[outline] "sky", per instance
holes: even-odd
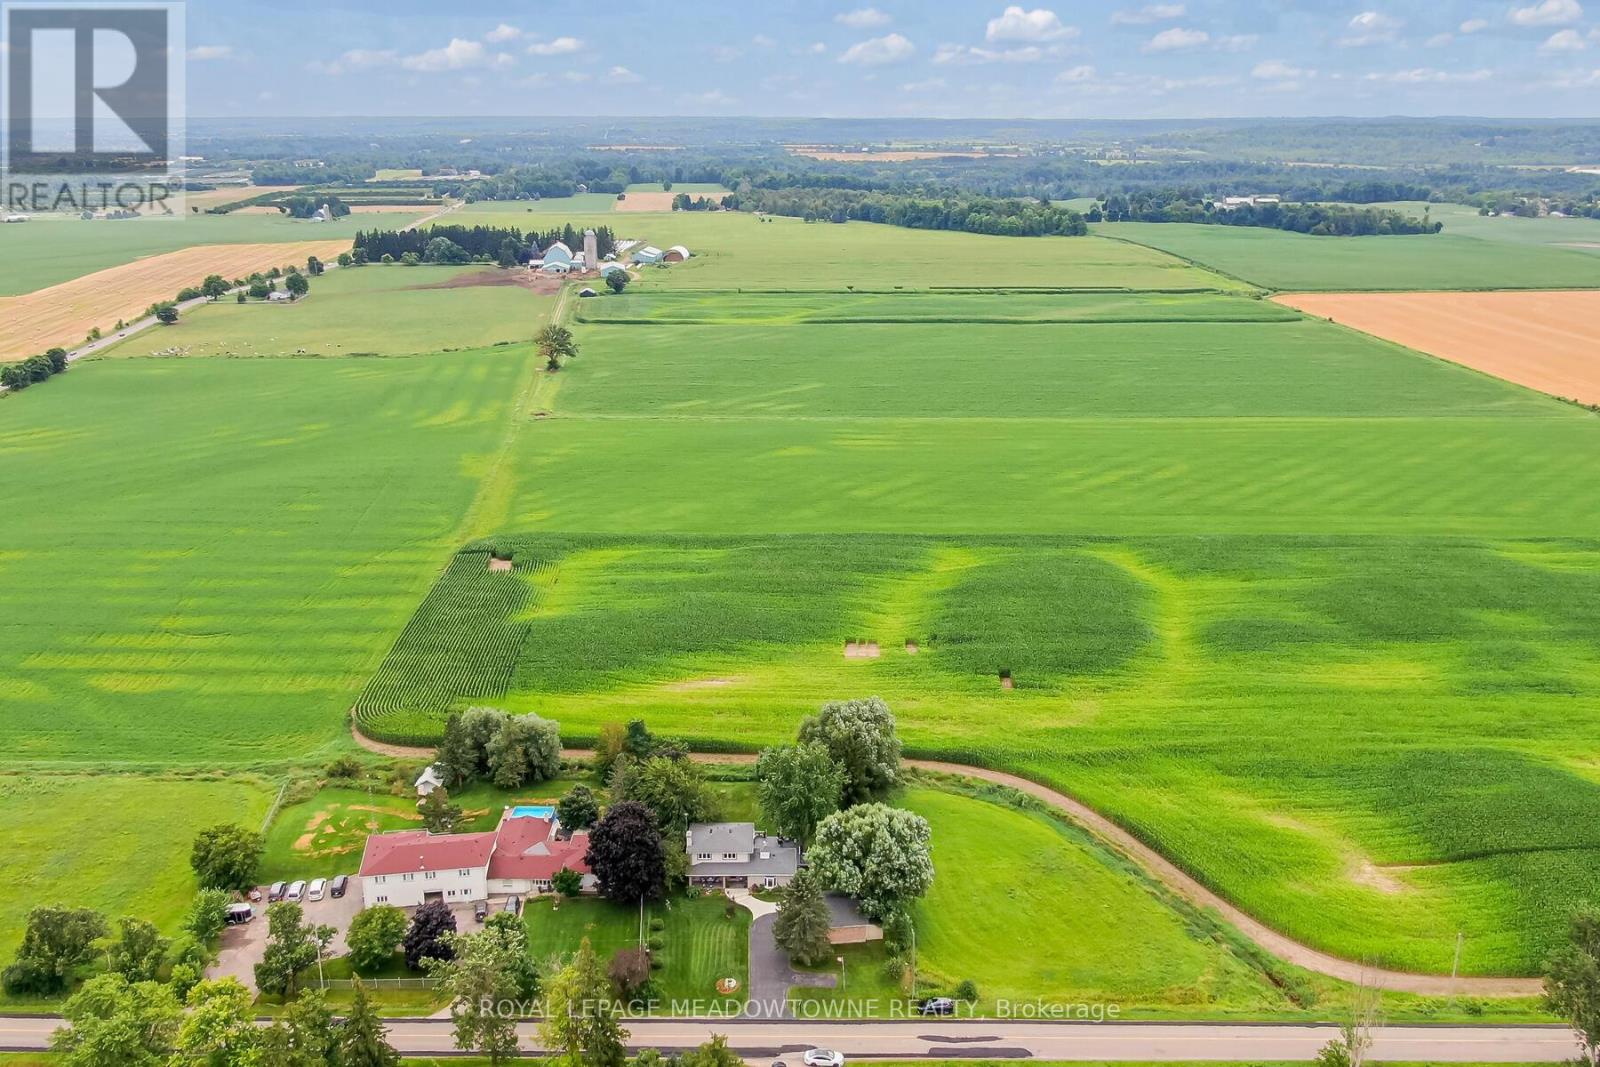
[[[544,116],[589,115],[1027,118],[1157,118],[1344,115],[1600,116],[1600,0],[1438,0],[1428,3],[1365,0],[1173,0],[1022,5],[966,0],[876,0],[871,6],[803,0],[767,4],[630,0],[583,4],[522,0],[188,0],[189,112],[192,116]]]

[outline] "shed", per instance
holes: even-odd
[[[653,264],[661,262],[665,254],[662,250],[653,246],[647,246],[632,253],[632,261],[637,264]]]
[[[604,264],[599,268],[599,272],[602,278],[608,277],[610,274],[617,273],[627,274],[626,268],[622,265],[614,262],[609,262]]]
[[[444,784],[443,779],[438,773],[434,765],[428,765],[415,780],[414,786],[418,797],[425,797]]]
[[[691,252],[684,246],[678,245],[672,247],[665,252],[661,258],[661,262],[674,263],[685,261],[691,257]]]
[[[880,925],[873,922],[862,913],[857,903],[849,897],[839,893],[827,893],[824,898],[830,914],[829,942],[834,945],[859,944],[883,939],[883,931]]]

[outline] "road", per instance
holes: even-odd
[[[834,1048],[853,1058],[988,1058],[993,1059],[1185,1061],[1309,1061],[1337,1032],[1330,1026],[1166,1023],[1083,1023],[970,1020],[855,1022],[653,1019],[630,1022],[630,1046],[678,1050],[694,1047],[716,1034],[728,1035],[730,1045],[748,1060],[760,1063],[780,1058],[798,1067],[798,1052],[814,1046]],[[1384,1028],[1377,1033],[1371,1059],[1386,1061],[1508,1063],[1560,1062],[1576,1055],[1577,1047],[1571,1035],[1558,1027],[1412,1026]],[[390,1020],[389,1040],[404,1055],[422,1055],[455,1052],[448,1020]],[[0,1050],[34,1051],[46,1048],[58,1018],[0,1018]],[[524,1050],[539,1051],[535,1025],[521,1027]]]

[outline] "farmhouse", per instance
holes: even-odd
[[[686,850],[690,859],[689,884],[706,888],[741,889],[755,886],[770,888],[787,885],[799,868],[800,850],[797,842],[765,834],[748,823],[693,824],[686,833]]]
[[[460,903],[484,900],[496,895],[523,896],[551,892],[555,875],[565,867],[582,874],[586,891],[595,885],[584,859],[588,846],[587,832],[567,833],[551,808],[506,808],[495,831],[464,834],[433,834],[421,829],[369,835],[359,870],[364,906],[384,904],[413,908],[429,902]]]

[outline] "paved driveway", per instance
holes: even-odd
[[[745,1017],[756,1019],[777,1019],[792,1018],[794,1013],[789,1001],[789,990],[796,986],[816,988],[834,988],[838,982],[835,974],[802,973],[794,970],[785,951],[778,947],[773,933],[777,918],[775,911],[757,916],[751,924],[749,939],[749,996],[743,1013]]]
[[[268,935],[268,923],[265,912],[266,905],[254,905],[257,917],[251,923],[239,926],[226,927],[222,935],[218,961],[205,973],[208,978],[234,977],[254,992],[254,966],[262,960]],[[332,925],[337,932],[328,952],[329,958],[347,953],[345,934],[354,915],[361,910],[360,889],[353,883],[350,891],[341,899],[326,898],[316,902],[302,902],[307,924]],[[467,917],[470,922],[470,909]]]

